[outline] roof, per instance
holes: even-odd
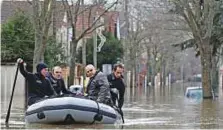
[[[1,17],[1,23],[5,23],[9,18],[13,16],[16,11],[19,10],[26,12],[28,15],[32,16],[32,13],[33,11],[31,3],[30,3],[26,1],[8,1],[4,0],[3,2],[2,0]],[[57,1],[56,4],[55,18],[57,20],[55,21],[56,27],[60,27],[63,21],[64,12],[63,9],[64,9],[63,5],[61,1]]]
[[[31,18],[33,10],[32,7],[31,2],[25,1],[4,1],[6,0],[2,1],[1,16],[1,23],[5,23],[10,17],[12,17],[17,10],[21,10],[27,13]],[[79,9],[81,10],[85,9],[86,10],[84,13],[84,19],[82,14],[78,16],[77,20],[76,27],[77,34],[82,31],[82,27],[84,23],[85,30],[90,25],[92,24],[97,11],[99,16],[100,15],[106,10],[100,5],[98,6],[93,6],[93,8],[91,10],[89,9],[90,5],[86,5],[84,6],[83,6]],[[56,16],[55,20],[56,28],[61,28],[62,25],[66,27],[70,25],[64,21],[64,17],[65,13],[64,8],[62,1],[57,1],[56,3],[55,18]],[[106,12],[103,16],[106,28],[113,27],[115,22],[117,22],[117,18],[119,14],[118,12],[114,11],[108,11],[110,12]],[[91,15],[89,18],[89,13],[91,13]],[[92,35],[90,34],[87,36],[89,37]]]

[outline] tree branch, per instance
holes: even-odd
[[[32,5],[32,2],[29,0],[26,1],[31,5]]]
[[[96,24],[105,13],[109,11],[108,10],[112,8],[114,5],[118,3],[118,0],[115,1],[117,2],[115,2],[110,6],[102,13],[100,14],[90,26],[87,26],[89,27],[85,29],[77,39],[77,41],[78,41],[85,36],[85,35],[88,31],[92,29],[93,30],[94,30],[98,27],[100,26],[93,27],[96,25]]]
[[[80,0],[78,0],[76,3],[75,7],[73,8],[75,8],[74,17],[75,15],[74,19],[74,23],[73,23],[76,28],[77,18],[78,18],[78,14],[80,7],[80,2],[81,4]]]
[[[73,17],[70,5],[69,5],[67,0],[62,0],[63,4],[67,14],[68,22],[70,22],[70,26],[73,26]]]
[[[89,9],[91,10],[90,11],[88,17],[88,28],[90,26],[91,18],[92,11],[93,7]]]
[[[204,39],[212,37],[211,36],[213,26],[214,12],[215,14],[214,8],[214,4],[212,0],[210,1],[211,0],[206,0],[206,2],[209,2],[209,7],[208,5],[209,9],[208,8],[209,12],[207,15],[207,17],[205,21],[206,21],[206,32],[203,38]]]

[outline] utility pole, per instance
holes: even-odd
[[[97,69],[97,31],[96,30],[98,29],[95,29],[94,33],[93,31],[93,63],[96,69]],[[98,12],[96,12],[94,19],[94,20],[98,20],[96,19],[100,16],[98,16]],[[96,21],[95,27],[96,26],[98,25]]]
[[[186,89],[184,87],[184,61],[185,51],[183,51],[183,55],[182,59],[183,57],[183,62],[181,66],[181,75],[182,85],[184,93],[185,95]]]
[[[124,0],[124,4],[123,6],[124,14],[125,24],[126,34],[125,32],[123,41],[124,55],[124,60],[125,70],[126,70],[124,74],[124,78],[125,76],[126,78],[123,79],[125,79],[125,83],[126,83],[128,87],[129,85],[129,80],[128,82],[127,78],[128,80],[127,75],[128,69],[129,71],[128,58],[128,51],[127,53],[128,47],[127,49],[128,45],[128,36],[130,31],[129,28],[130,24],[129,23],[129,0]]]
[[[82,39],[82,64],[84,68],[86,65],[86,44],[84,36]],[[85,69],[83,69],[83,85],[84,89],[85,87],[86,74]],[[82,18],[82,33],[85,29],[84,22],[85,21],[84,18],[84,13],[83,11]],[[84,11],[84,0],[82,0],[82,8]]]
[[[97,33],[95,29],[93,39],[93,60],[95,68],[97,69]]]

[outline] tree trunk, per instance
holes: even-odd
[[[133,67],[131,70],[130,85],[132,87],[136,87],[134,86],[134,82],[135,78],[134,80],[135,73],[135,69]]]
[[[39,62],[43,61],[41,53],[41,49],[43,48],[42,45],[42,38],[41,33],[40,33],[37,31],[35,31],[35,47],[34,51],[33,64],[33,72],[36,72],[36,66]]]
[[[218,60],[217,61],[218,57],[216,56],[212,58],[212,67],[211,74],[212,78],[211,79],[211,83],[214,93],[215,96],[218,95],[219,80],[219,73]]]
[[[127,45],[127,41],[125,38],[123,41],[123,54],[124,52],[123,56],[123,60],[125,67],[124,75],[125,79],[124,77],[125,84],[129,84],[129,81],[126,79],[128,79],[127,74],[129,70],[128,67],[128,61],[127,63],[128,58],[127,51],[127,47],[126,43]]]
[[[133,86],[138,86],[139,84],[139,73],[138,69],[139,71],[139,66],[137,64],[137,60],[135,58],[135,62],[133,66],[135,74],[134,77],[134,81],[135,85]]]
[[[37,28],[35,32],[35,47],[34,51],[33,66],[33,72],[37,71],[35,69],[36,67],[35,66],[40,62],[44,62],[44,55],[46,47],[48,37],[48,33],[49,27],[47,28],[45,28],[43,32],[39,27],[39,29]]]
[[[151,65],[150,52],[150,48],[147,48],[147,63],[146,64],[147,72],[146,76],[147,74],[147,82],[146,87],[148,83],[149,85],[149,81],[150,83],[151,81],[150,75],[151,77],[150,71],[151,67],[150,69]]]
[[[161,63],[160,67],[161,65],[160,70],[160,87],[163,87],[163,64],[162,66],[163,62],[162,58],[161,57],[161,61],[160,65]]]
[[[135,69],[135,66],[134,68],[135,64],[135,58],[133,48],[130,48],[129,51],[129,55],[130,53],[128,63],[129,70],[131,70],[131,72],[130,76],[131,74],[130,79],[130,86],[133,87],[134,87],[134,82],[135,78],[134,80],[135,72],[134,73]],[[131,46],[131,42],[129,42],[130,44]]]
[[[164,88],[166,85],[166,62],[167,61],[163,60],[163,66],[162,64],[163,72],[163,76],[162,74],[163,78],[163,84],[162,84]]]
[[[125,26],[126,32],[123,44],[124,52],[123,57],[124,61],[125,69],[126,70],[124,74],[126,75],[124,75],[125,83],[128,84],[129,84],[129,81],[126,79],[130,79],[127,77],[127,74],[130,69],[129,70],[128,59],[128,48],[129,40],[128,42],[129,34],[129,30],[130,32],[129,25],[129,0],[124,0],[124,18],[126,23]]]
[[[53,34],[53,38],[56,42],[56,30],[57,32],[56,25],[56,12],[57,14],[56,9],[56,2],[54,2],[56,1],[52,2],[52,10],[53,8],[52,17],[52,22]]]
[[[152,68],[151,81],[152,88],[153,87],[155,87],[155,83],[156,69],[156,61],[157,60],[153,59]]]
[[[69,73],[69,77],[68,86],[70,86],[74,84],[75,76],[75,68],[76,64],[75,66],[76,59],[75,56],[76,58],[76,53],[77,41],[75,39],[74,34],[73,36],[70,47],[71,47],[71,51],[70,49],[71,53],[70,68]],[[74,33],[74,28],[73,31]]]
[[[83,36],[82,41],[82,64],[84,67],[83,68],[83,86],[85,90],[86,85],[85,87],[86,74],[84,66],[85,67],[86,65],[86,40]],[[82,31],[86,30],[85,29],[85,26],[83,21],[82,23]],[[83,12],[82,17],[82,21],[86,20],[84,18],[85,16]],[[80,1],[82,2],[82,6],[84,6],[84,0]]]
[[[42,6],[39,0],[34,0],[32,1],[33,11],[33,17],[35,33],[35,46],[33,60],[33,72],[37,71],[35,70],[36,66],[39,62],[43,62],[44,60],[44,55],[47,41],[48,37],[48,33],[52,19],[52,5],[54,2],[54,0],[45,0]]]
[[[211,63],[212,63],[211,59],[212,53],[211,54],[211,49],[208,45],[207,47],[208,44],[203,43],[203,47],[205,51],[201,51],[200,55],[201,57],[202,74],[202,79],[203,93],[203,97],[204,99],[211,98],[212,98],[213,94],[212,96],[211,78],[211,67],[212,69]]]

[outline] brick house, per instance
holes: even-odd
[[[51,22],[55,25],[56,29],[56,37],[58,42],[62,43],[63,47],[66,51],[65,55],[69,56],[70,49],[71,31],[70,26],[67,19],[66,12],[64,11],[64,7],[62,1],[57,1],[55,5],[55,18],[53,22]],[[10,17],[14,15],[14,13],[18,10],[24,11],[27,15],[32,16],[32,10],[33,12],[32,6],[29,2],[25,1],[2,1],[1,16],[1,23],[5,23]],[[85,10],[83,9],[87,10],[83,12],[84,15],[78,15],[76,25],[76,32],[78,36],[82,32],[83,24],[85,28],[88,28],[90,24],[94,22],[95,16],[96,14],[100,15],[101,13],[105,11],[105,9],[101,6],[94,6],[91,10],[89,9],[85,9],[92,5],[90,5],[80,6],[80,10]],[[115,11],[107,11],[102,17],[102,21],[104,21],[104,26],[105,30],[110,32],[114,34],[114,36],[119,37],[118,34],[119,33],[118,22],[119,13]],[[80,64],[77,65],[76,74],[77,79],[78,77],[78,81],[79,83],[80,71]],[[67,68],[63,69],[67,72],[63,72],[66,81],[67,79],[68,74],[68,70]],[[85,36],[85,38],[90,38],[92,37],[92,33],[90,33]],[[49,33],[53,34],[52,33],[53,31],[51,28]],[[81,39],[78,45],[79,47],[81,44]],[[91,14],[90,16],[89,18],[89,14]]]

